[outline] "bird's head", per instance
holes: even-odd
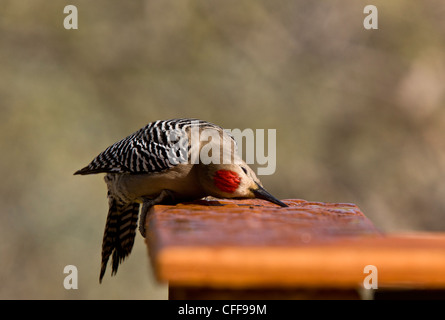
[[[287,205],[277,199],[264,189],[260,181],[250,167],[243,161],[238,161],[237,163],[229,164],[216,164],[205,165],[202,171],[201,182],[206,191],[209,195],[221,198],[257,198],[266,200],[283,207],[287,207]]]

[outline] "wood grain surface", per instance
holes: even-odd
[[[445,234],[416,233],[408,234],[382,234],[355,204],[322,203],[293,199],[284,201],[290,207],[282,208],[262,200],[228,200],[200,201],[172,206],[154,206],[146,225],[149,232],[146,240],[152,264],[158,279],[167,282],[172,286],[227,288],[356,288],[362,286],[365,276],[364,267],[371,264],[378,269],[378,287],[396,287],[445,288]]]

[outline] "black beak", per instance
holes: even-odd
[[[256,198],[263,199],[269,201],[282,207],[287,207],[289,206],[277,199],[273,196],[257,183],[258,189],[252,189],[252,192],[255,194]]]

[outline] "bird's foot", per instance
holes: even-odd
[[[172,192],[168,190],[162,190],[158,196],[156,198],[152,199],[147,198],[143,198],[143,203],[140,215],[139,224],[139,230],[141,234],[145,239],[146,236],[146,227],[145,227],[148,214],[151,208],[155,205],[163,203],[167,203],[171,201],[174,201],[174,197]]]

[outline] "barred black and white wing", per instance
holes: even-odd
[[[180,163],[181,159],[187,161],[185,157],[189,157],[190,145],[185,146],[186,155],[183,148],[179,148],[181,134],[185,134],[191,126],[196,125],[201,129],[208,127],[220,130],[224,129],[211,123],[205,121],[194,119],[173,119],[171,120],[161,120],[150,123],[148,125],[127,137],[117,142],[98,155],[89,165],[74,173],[82,175],[100,173],[147,173],[160,172],[168,169]]]

